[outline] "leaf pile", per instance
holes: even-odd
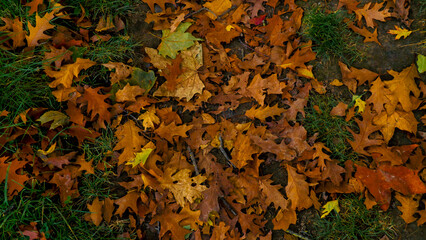
[[[205,235],[213,239],[257,239],[271,239],[271,230],[286,229],[297,221],[297,212],[313,207],[319,210],[324,202],[318,196],[328,193],[334,198],[343,193],[357,193],[365,196],[368,209],[377,204],[386,211],[389,207],[393,190],[401,204],[402,218],[408,223],[416,221],[419,226],[426,221],[424,210],[418,210],[420,195],[426,193],[424,163],[425,133],[417,130],[418,124],[425,124],[426,117],[416,118],[414,113],[425,108],[426,88],[414,64],[400,71],[389,70],[386,77],[366,69],[359,69],[340,63],[342,77],[339,82],[356,94],[361,87],[369,92],[356,100],[356,105],[338,104],[331,114],[355,121],[358,129],[349,129],[354,138],[346,140],[359,156],[358,162],[347,161],[342,163],[330,157],[330,150],[314,137],[309,138],[301,120],[311,94],[326,94],[335,86],[322,83],[315,78],[310,63],[315,57],[311,42],[304,42],[299,35],[304,10],[290,0],[284,2],[259,0],[242,1],[214,0],[201,5],[195,1],[161,1],[143,0],[150,8],[145,21],[152,22],[155,30],[162,30],[161,43],[157,49],[145,48],[146,60],[152,67],[144,70],[119,62],[100,63],[79,57],[72,49],[94,42],[109,40],[111,32],[120,31],[120,18],[96,24],[83,15],[77,18],[67,16],[67,9],[59,4],[49,12],[38,12],[44,3],[34,0],[28,4],[35,17],[35,25],[16,19],[3,19],[1,47],[12,51],[44,47],[50,50],[45,52],[46,63],[43,70],[51,80],[49,86],[62,108],[54,110],[39,108],[27,110],[15,117],[13,124],[4,128],[0,140],[0,183],[6,180],[9,199],[18,194],[26,184],[36,181],[51,184],[50,194],[59,194],[62,203],[79,197],[79,177],[110,168],[114,171],[127,194],[115,199],[97,198],[89,205],[88,219],[96,225],[115,217],[127,217],[141,238],[144,234],[139,227],[144,221],[153,226],[159,224],[161,238],[184,239],[190,232],[198,239]],[[353,0],[339,0],[338,9],[343,7],[356,16],[356,21],[350,25],[352,30],[366,37],[365,41],[377,41],[377,22],[394,18],[409,26],[411,21],[408,17],[409,8],[398,0],[363,4]],[[94,164],[92,159],[86,159],[81,143],[97,139],[105,128],[114,128],[116,140],[113,151],[103,157],[105,164]],[[102,86],[89,84],[83,80],[94,66],[110,72],[108,82]],[[278,162],[285,175],[284,184],[273,183],[270,175],[263,173],[265,165]],[[412,144],[398,146],[388,145],[398,127]],[[52,23],[52,18],[74,23],[74,30]],[[241,54],[228,49],[228,43],[241,42]],[[19,150],[12,151],[4,146],[13,141]],[[8,116],[5,108],[1,111],[0,118]],[[409,36],[397,29],[398,36]],[[154,3],[163,11],[155,12]],[[268,221],[272,222],[272,229],[265,226]],[[326,205],[327,212],[336,207]],[[272,217],[266,216],[268,211],[274,212]],[[267,14],[267,9],[273,9],[272,14]]]

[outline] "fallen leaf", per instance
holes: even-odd
[[[402,206],[398,206],[397,208],[402,212],[401,219],[402,217],[407,224],[408,224],[417,220],[418,219],[413,216],[415,214],[419,205],[419,200],[415,198],[404,196],[398,193],[394,197],[400,202]]]
[[[207,180],[205,176],[200,175],[190,178],[191,170],[187,169],[183,169],[177,172],[175,169],[167,168],[164,173],[164,177],[160,181],[162,187],[170,190],[173,194],[178,204],[183,207],[186,203],[185,198],[189,203],[193,203],[196,199],[201,197],[203,191],[207,189],[207,187],[200,184]]]
[[[170,58],[175,59],[179,51],[185,50],[194,45],[196,40],[197,41],[203,40],[193,36],[189,33],[184,32],[193,24],[188,22],[180,24],[177,28],[175,32],[171,32],[171,31],[167,29],[163,30],[162,35],[162,41],[158,47],[159,53],[165,57],[169,56]]]
[[[213,0],[215,1],[205,3],[204,6],[205,7],[211,10],[214,14],[210,13],[212,12],[207,12],[206,15],[210,18],[214,20],[218,18],[217,17],[221,15],[230,8],[232,7],[232,4],[230,0]]]
[[[67,115],[58,111],[49,111],[45,113],[36,121],[40,121],[42,125],[48,122],[53,121],[51,124],[50,129],[51,130],[56,128],[60,126],[64,126],[68,124],[69,118]]]
[[[404,37],[404,39],[408,37],[408,36],[413,32],[406,29],[402,29],[395,25],[395,30],[389,30],[388,33],[391,34],[396,35],[395,38],[395,40],[397,40],[401,38],[402,37]]]
[[[340,211],[339,204],[338,200],[333,200],[335,201],[330,201],[325,204],[322,208],[323,208],[321,218],[325,218],[328,215],[334,210],[337,213],[341,212]]]
[[[93,223],[97,226],[102,222],[102,213],[103,201],[99,201],[99,198],[97,197],[93,200],[92,204],[87,204],[87,207],[90,212],[90,217]]]

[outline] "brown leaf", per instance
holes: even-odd
[[[87,69],[96,64],[96,63],[88,59],[85,59],[77,58],[76,62],[72,64],[65,65],[61,67],[60,71],[45,70],[47,75],[51,77],[55,78],[55,80],[49,84],[49,87],[54,88],[60,86],[58,85],[62,85],[66,88],[70,88],[72,84],[74,77],[78,79],[79,72],[84,69],[84,70]]]
[[[117,127],[117,131],[115,133],[116,138],[117,136],[118,142],[114,148],[114,150],[118,150],[123,149],[123,151],[120,155],[118,159],[119,159],[118,166],[134,158],[134,154],[141,151],[142,146],[143,146],[148,142],[143,137],[138,134],[141,132],[141,129],[137,127],[133,121],[130,120],[125,123]]]
[[[173,122],[169,125],[165,125],[163,121],[161,124],[154,132],[171,143],[173,143],[173,139],[175,136],[179,136],[184,138],[188,136],[187,135],[186,132],[194,127],[186,124],[184,125],[177,126],[175,122]]]
[[[102,222],[102,212],[103,202],[105,201],[99,201],[98,197],[97,197],[93,200],[92,204],[87,204],[87,207],[90,212],[90,217],[93,223],[97,226]]]
[[[145,93],[145,90],[138,86],[130,86],[130,84],[128,82],[127,84],[124,88],[117,91],[116,94],[116,101],[121,102],[132,101],[136,101],[136,97]]]
[[[389,206],[391,198],[391,188],[405,195],[418,194],[426,193],[426,186],[420,179],[417,174],[417,172],[402,166],[392,166],[380,165],[377,170],[372,170],[361,166],[357,166],[357,170],[355,177],[363,183],[374,197],[383,210],[387,210]]]
[[[44,35],[44,31],[51,29],[55,27],[54,25],[50,24],[50,22],[54,17],[55,11],[51,11],[53,12],[47,13],[42,17],[41,18],[37,12],[36,17],[35,27],[31,25],[33,24],[28,24],[29,35],[26,36],[28,47],[34,47],[39,45],[39,41],[41,40],[45,40],[50,38],[52,37],[45,34]]]
[[[287,166],[288,179],[288,183],[285,188],[289,201],[290,199],[290,204],[289,208],[293,210],[297,209],[298,210],[302,210],[311,207],[313,203],[309,196],[309,186],[304,175],[298,174],[296,171],[296,169],[288,165]]]
[[[416,213],[416,212],[419,205],[419,200],[415,198],[404,196],[398,193],[394,197],[403,205],[396,207],[402,212],[401,219],[402,217],[407,224],[408,224],[417,220],[418,219],[412,216]]]

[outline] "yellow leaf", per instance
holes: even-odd
[[[56,144],[56,142],[46,151],[38,149],[40,150],[37,150],[38,155],[39,154],[41,154],[46,156],[47,155],[51,153],[55,150]]]
[[[361,98],[361,96],[355,95],[353,95],[353,100],[352,98],[353,102],[355,99],[355,105],[353,106],[358,107],[358,108],[357,112],[360,113],[364,112],[366,104]]]
[[[158,124],[160,123],[160,119],[155,115],[155,108],[151,108],[153,109],[148,110],[144,113],[139,116],[138,119],[139,120],[143,120],[143,122],[142,124],[145,129],[148,128],[153,128],[156,126],[153,124]]]
[[[204,6],[205,7],[211,10],[214,13],[208,12],[205,14],[210,18],[214,20],[219,16],[225,12],[227,10],[232,7],[232,4],[230,0],[213,0],[215,1],[205,3]]]
[[[331,211],[334,210],[338,213],[340,212],[339,204],[338,200],[333,200],[335,201],[330,201],[325,204],[322,208],[323,208],[321,218],[323,218],[330,214]]]
[[[341,86],[344,84],[337,79],[334,79],[330,84],[330,85],[337,86]]]
[[[226,31],[232,31],[230,30],[235,28],[235,27],[231,25],[229,25],[226,27]]]
[[[53,122],[50,127],[50,130],[57,128],[57,127],[66,125],[68,123],[69,117],[63,113],[56,111],[49,111],[45,113],[36,121],[40,121],[42,125],[43,124],[48,122],[53,121]]]
[[[132,159],[127,162],[126,165],[132,165],[132,168],[142,163],[143,166],[153,150],[155,149],[155,145],[151,142],[147,143],[142,149],[142,151],[135,154],[135,158]]]
[[[397,40],[401,38],[402,37],[404,37],[404,39],[410,35],[413,32],[406,29],[402,29],[395,25],[395,29],[397,30],[389,30],[388,33],[391,34],[396,35],[395,38],[395,40]]]

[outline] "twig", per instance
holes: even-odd
[[[198,175],[199,175],[199,171],[197,165],[194,155],[194,154],[191,149],[189,145],[187,146],[187,150],[191,159],[193,165],[195,170],[195,174]]]
[[[186,19],[194,15],[199,13],[204,10],[205,10],[211,13],[217,18],[217,16],[214,12],[209,9],[205,7],[201,8],[200,9],[195,11],[191,13],[189,13],[186,15],[185,15],[184,19]]]
[[[310,240],[310,239],[300,234],[294,232],[290,230],[285,230],[285,232],[298,238],[305,240]]]
[[[237,167],[230,161],[231,159],[226,152],[223,146],[223,140],[220,134],[219,137],[220,144],[219,148],[221,152],[225,157],[227,161],[228,164],[235,169],[237,169]]]

